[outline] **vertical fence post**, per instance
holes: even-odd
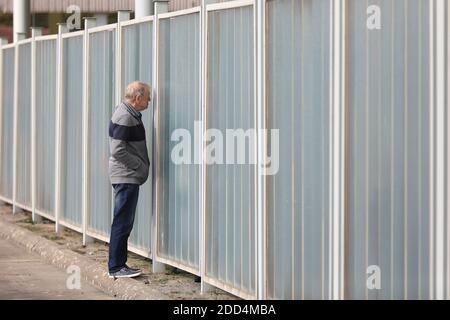
[[[83,49],[83,97],[82,128],[83,136],[82,140],[83,160],[82,170],[83,174],[82,185],[82,213],[83,246],[94,242],[93,238],[87,235],[88,223],[89,218],[88,216],[89,194],[89,134],[90,125],[89,112],[89,68],[90,61],[89,48],[89,34],[88,30],[96,26],[96,18],[90,17],[84,18],[84,33],[83,40],[84,44]]]
[[[446,50],[445,46],[447,38],[445,29],[447,24],[445,14],[446,0],[437,0],[436,7],[436,52],[436,111],[436,179],[436,299],[445,300],[445,285],[446,281],[445,272],[446,249],[445,236],[445,226],[446,204],[446,197],[445,193],[446,187],[445,179],[446,167],[445,145],[446,139],[446,125],[445,121],[446,109],[446,80],[445,78],[447,61],[445,56]]]
[[[55,221],[55,232],[60,234],[63,229],[59,222],[61,209],[62,193],[61,181],[62,169],[62,131],[63,109],[63,65],[64,61],[63,56],[63,43],[62,34],[67,33],[68,29],[66,24],[59,24],[58,27],[57,50],[57,62],[56,101],[56,126],[55,130],[56,134],[55,157],[55,203],[54,207]]]
[[[117,11],[117,18],[116,51],[116,95],[115,99],[117,105],[122,101],[122,90],[124,85],[125,85],[122,81],[122,26],[122,22],[129,21],[131,15],[130,11]]]
[[[340,34],[341,50],[341,64],[339,77],[341,82],[340,110],[340,123],[341,127],[340,134],[340,154],[339,156],[341,164],[339,169],[341,177],[340,184],[340,207],[339,226],[341,234],[341,244],[339,249],[340,257],[340,294],[339,299],[345,299],[346,277],[347,236],[348,224],[347,211],[348,213],[348,164],[349,158],[348,143],[349,139],[348,102],[348,31],[348,0],[342,0],[340,13],[341,17],[341,30]]]
[[[206,244],[206,203],[207,199],[206,190],[206,167],[204,150],[205,152],[205,133],[207,126],[207,63],[208,55],[207,57],[208,16],[206,8],[207,5],[216,1],[213,0],[201,0],[201,37],[200,35],[201,42],[201,91],[202,89],[201,98],[201,118],[202,122],[201,143],[201,182],[200,186],[201,199],[200,204],[201,210],[199,222],[200,225],[199,230],[200,234],[199,238],[200,250],[200,264],[201,286],[201,293],[204,294],[214,290],[214,287],[204,281],[206,274],[206,261],[207,257]]]
[[[32,39],[31,48],[32,52],[31,55],[31,138],[30,136],[32,149],[31,156],[31,179],[32,201],[32,221],[35,223],[41,222],[42,218],[36,214],[36,172],[37,168],[36,161],[36,124],[37,126],[36,117],[36,74],[37,70],[36,61],[36,44],[35,37],[42,35],[42,28],[33,27],[31,29]]]
[[[346,92],[346,37],[345,33],[346,15],[346,0],[332,0],[331,5],[330,15],[331,20],[330,29],[330,36],[331,53],[330,70],[331,78],[330,88],[331,92],[330,97],[330,171],[331,175],[330,192],[330,244],[329,295],[330,299],[344,299],[345,248],[345,209],[346,203],[345,199],[346,195],[345,191],[346,161]]]
[[[22,210],[16,206],[17,190],[17,154],[18,150],[17,146],[18,124],[18,108],[19,80],[18,82],[19,77],[18,73],[19,69],[19,46],[16,41],[15,46],[15,52],[14,71],[14,107],[13,140],[13,191],[12,189],[13,214],[14,214]],[[17,34],[17,41],[23,40],[26,38],[26,34],[19,33],[21,34]]]
[[[444,0],[431,0],[430,3],[430,144],[431,148],[430,155],[430,211],[431,215],[430,220],[430,299],[442,300],[445,296],[445,291],[444,287],[445,281],[445,226],[445,169],[445,68],[446,64],[445,57],[445,5]]]
[[[159,188],[160,184],[158,181],[159,177],[159,169],[160,165],[158,156],[160,151],[159,145],[160,141],[159,128],[159,87],[160,85],[158,80],[159,74],[159,20],[158,15],[168,11],[168,6],[167,1],[154,1],[154,15],[155,17],[153,25],[153,71],[152,80],[154,89],[153,90],[153,113],[154,125],[152,161],[153,163],[152,173],[153,187],[153,198],[152,231],[152,268],[154,273],[160,272],[164,272],[165,268],[165,264],[156,261],[159,235],[158,232],[158,222],[160,205],[159,200],[160,192]]]
[[[256,280],[256,295],[257,299],[261,300],[266,298],[266,207],[266,172],[264,164],[266,163],[265,155],[267,146],[266,135],[266,72],[265,68],[266,58],[266,35],[265,31],[266,21],[266,0],[255,1],[254,10],[255,58],[254,56],[255,70],[255,95],[257,136],[257,143],[255,146],[257,151],[256,186],[256,202],[257,213],[255,221],[256,225],[255,235],[256,239],[256,254],[255,264],[256,268],[255,272]]]
[[[446,141],[447,155],[446,154],[447,159],[446,166],[447,173],[446,182],[447,194],[443,197],[447,199],[447,204],[445,213],[447,221],[446,230],[447,240],[446,238],[447,248],[446,256],[447,258],[447,268],[446,295],[446,299],[449,300],[450,298],[450,165],[449,161],[450,157],[450,130],[447,129]],[[446,98],[447,103],[445,107],[447,111],[447,117],[445,125],[446,129],[450,126],[450,24],[448,21],[450,21],[450,5],[447,1],[447,10],[445,20],[447,23],[447,30],[445,30],[446,38],[445,37],[447,48],[447,55],[446,59],[447,63],[446,77],[447,81],[446,95],[447,99]]]
[[[138,19],[147,16],[152,15],[153,8],[152,7],[152,2],[154,1],[148,0],[136,0],[134,1],[135,5],[135,18]]]
[[[115,74],[116,81],[115,84],[115,101],[116,105],[120,104],[122,97],[122,89],[124,84],[122,82],[122,26],[122,22],[130,20],[131,12],[126,10],[122,10],[117,12],[117,21],[116,38],[116,42],[115,69],[116,67]],[[110,189],[111,197],[111,213],[110,211],[112,222],[114,218],[114,194],[112,185]]]
[[[200,111],[202,127],[200,138],[200,144],[201,148],[199,148],[201,153],[200,160],[201,169],[200,174],[200,182],[199,199],[200,203],[199,234],[199,258],[201,282],[201,294],[205,293],[211,290],[211,287],[203,281],[206,272],[205,267],[205,257],[204,232],[205,190],[204,179],[205,175],[204,168],[203,146],[204,138],[205,114],[205,73],[206,69],[205,66],[206,56],[205,52],[206,48],[206,5],[205,0],[201,0],[201,4],[200,40],[201,41],[200,48],[200,70],[201,68],[200,85],[201,90],[200,99]]]
[[[430,247],[429,268],[430,272],[429,279],[429,295],[430,300],[434,299],[434,240],[433,236],[434,230],[434,91],[434,50],[434,0],[429,0],[429,22],[430,26],[429,35],[430,44],[429,42],[430,72],[430,79],[429,83],[430,87],[429,89],[430,95],[430,142],[430,195],[430,216],[429,239]]]
[[[2,128],[3,120],[3,114],[4,110],[3,101],[3,49],[2,47],[8,43],[8,40],[2,37],[0,37],[0,78],[1,82],[0,89],[0,149],[1,147],[0,152],[3,152],[3,126]],[[2,157],[0,157],[0,177],[2,177],[2,170],[3,166],[2,161]],[[0,205],[3,205],[4,201],[0,200]]]

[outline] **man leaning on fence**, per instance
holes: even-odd
[[[141,275],[141,270],[128,267],[127,263],[128,239],[133,227],[139,192],[139,186],[145,183],[148,177],[150,164],[146,143],[145,129],[141,117],[141,111],[147,109],[150,98],[150,89],[148,85],[139,81],[135,81],[128,85],[125,95],[125,100],[116,107],[109,126],[110,146],[109,173],[114,192],[114,214],[110,237],[108,269],[110,278],[135,277]]]

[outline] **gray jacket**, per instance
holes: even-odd
[[[110,180],[112,184],[128,183],[141,185],[145,183],[149,174],[150,161],[148,155],[145,130],[141,117],[141,113],[135,110],[132,106],[125,102],[123,102],[116,107],[109,125],[110,147],[109,170]]]

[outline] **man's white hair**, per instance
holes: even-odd
[[[149,85],[143,82],[139,81],[134,81],[127,86],[125,93],[125,99],[130,100],[134,99],[138,96],[143,96],[145,93],[145,89],[151,90],[149,89]]]

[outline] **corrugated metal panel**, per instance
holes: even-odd
[[[152,44],[153,22],[145,22],[135,25],[131,25],[123,27],[122,40],[122,83],[123,87],[135,80],[140,80],[152,86]],[[152,173],[150,169],[148,180],[140,187],[138,204],[137,206],[134,227],[129,239],[130,244],[149,253],[151,250],[152,206]],[[146,140],[150,158],[151,160],[153,129],[153,112],[150,102],[148,110],[142,112],[142,118],[146,131]]]
[[[55,188],[55,162],[56,116],[56,64],[57,60],[56,56],[56,40],[36,41],[36,163],[36,209],[49,215],[54,216]]]
[[[195,140],[195,123],[200,120],[200,72],[199,59],[200,55],[199,30],[200,15],[196,13],[188,15],[165,19],[160,21],[160,63],[159,75],[160,89],[160,147],[161,179],[158,179],[162,196],[159,215],[159,241],[158,254],[166,258],[199,271],[199,206],[200,174],[199,155],[194,156],[194,148],[180,152],[189,158],[187,163],[177,163],[173,158],[172,154],[176,145],[182,144],[192,146],[201,142]],[[180,129],[184,135],[180,139]],[[198,159],[196,165],[194,158]]]
[[[381,30],[370,30],[366,27],[368,3],[357,0],[349,0],[349,116],[348,247],[347,268],[348,298],[365,299],[429,299],[429,257],[430,253],[429,232],[430,207],[429,190],[430,153],[429,118],[429,5],[427,1],[417,0],[381,0],[374,2],[382,11]],[[381,290],[371,290],[367,289],[368,266],[379,266],[381,273]]]
[[[15,48],[10,48],[6,49],[3,49],[2,58],[2,96],[1,107],[2,117],[1,148],[0,187],[0,195],[9,199],[12,200],[13,176],[13,155],[14,105],[14,82]]]
[[[250,165],[247,157],[246,164],[233,165],[213,164],[207,166],[206,189],[206,272],[208,276],[247,295],[255,295],[255,245],[254,241],[255,201],[255,165]],[[208,128],[218,129],[224,137],[227,129],[242,129],[246,131],[255,127],[254,93],[253,12],[252,6],[208,12],[208,61],[207,116],[206,123]],[[217,141],[211,138],[219,150],[223,147]]]
[[[168,2],[168,10],[170,11],[174,11],[186,9],[193,7],[200,6],[201,4],[201,0],[173,0]]]
[[[17,156],[16,160],[17,164],[17,169],[16,176],[17,182],[16,186],[17,190],[16,199],[17,203],[21,205],[31,207],[31,119],[31,43],[18,45],[19,60],[18,73],[18,80],[19,88],[17,112]]]
[[[326,0],[270,0],[268,4],[268,55],[267,86],[268,98],[268,129],[279,129],[279,170],[276,174],[267,176],[268,234],[268,286],[267,290],[268,298],[285,299],[328,299],[329,231],[329,123],[330,116],[329,91],[330,75],[329,71],[330,51],[330,1]],[[278,150],[272,146],[267,153],[273,155]],[[273,146],[278,141],[269,139]]]
[[[89,35],[89,98],[88,113],[89,117],[88,154],[88,184],[88,229],[98,234],[109,237],[112,219],[111,208],[112,187],[110,182],[108,169],[109,165],[109,133],[108,128],[109,124],[115,104],[115,59],[116,29],[98,32]]]
[[[63,57],[64,61],[63,70],[63,82],[62,129],[62,172],[61,179],[62,207],[61,219],[72,223],[77,226],[81,226],[82,220],[82,119],[83,93],[83,36],[78,36],[69,38],[63,40]]]

